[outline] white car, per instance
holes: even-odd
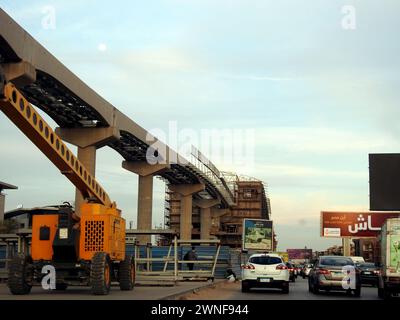
[[[289,293],[289,284],[290,272],[280,256],[276,254],[267,254],[255,254],[251,255],[248,261],[245,265],[242,265],[242,292],[247,292],[252,288],[262,287],[267,288],[281,288],[283,293]]]
[[[359,256],[350,256],[349,258],[356,264],[365,263],[365,261],[363,257]]]

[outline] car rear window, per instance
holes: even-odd
[[[263,256],[259,256],[257,257],[253,257],[249,259],[249,262],[254,264],[265,265],[270,265],[282,263],[282,259],[278,257]]]
[[[373,263],[363,263],[359,264],[359,267],[370,268],[374,268],[375,266],[375,264]]]
[[[339,266],[354,265],[354,263],[351,259],[343,258],[323,258],[320,263],[321,265],[332,266]]]

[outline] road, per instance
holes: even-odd
[[[118,286],[113,286],[109,295],[103,296],[96,296],[92,294],[89,287],[71,287],[64,291],[47,291],[38,286],[33,287],[30,294],[18,296],[10,294],[7,285],[3,283],[0,284],[0,300],[100,300],[149,300],[172,299],[177,295],[187,292],[191,292],[194,290],[198,290],[198,288],[210,285],[212,283],[206,282],[181,282],[174,286],[136,286],[133,291],[121,291]]]
[[[199,292],[186,295],[180,299],[195,300],[257,300],[280,300],[284,299],[291,300],[346,300],[350,299],[359,300],[378,300],[377,288],[368,286],[362,288],[361,297],[357,298],[353,296],[349,296],[342,292],[323,292],[317,295],[312,294],[308,290],[308,283],[306,279],[297,278],[296,282],[290,284],[290,292],[288,295],[280,293],[280,290],[274,289],[253,289],[248,293],[242,293],[240,282],[234,283],[225,283],[213,288],[204,289]]]
[[[290,293],[287,295],[276,289],[253,289],[248,293],[242,293],[240,282],[234,283],[222,282],[213,287],[205,288],[199,290],[199,287],[209,285],[209,283],[184,282],[174,287],[152,287],[138,286],[132,291],[120,291],[118,287],[113,287],[109,295],[105,296],[96,296],[92,295],[89,288],[85,287],[78,287],[68,288],[65,292],[55,291],[45,291],[39,287],[34,287],[30,295],[14,296],[10,294],[5,284],[0,284],[0,300],[91,300],[95,299],[110,300],[159,300],[161,299],[182,300],[280,300],[284,299],[291,300],[346,300],[350,299],[359,300],[377,300],[377,289],[373,287],[362,287],[361,298],[350,297],[342,292],[333,292],[327,293],[323,292],[318,295],[314,295],[308,291],[308,281],[298,278],[296,282],[290,284]],[[196,293],[186,293],[194,291]]]

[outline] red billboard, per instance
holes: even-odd
[[[287,252],[290,260],[305,259],[311,259],[313,254],[313,253],[312,249],[308,249],[302,248],[304,249],[287,249]]]
[[[337,212],[321,211],[321,237],[328,237],[336,238],[347,237],[359,238],[370,237],[377,237],[379,234],[386,219],[400,217],[400,212],[390,211],[347,212]]]

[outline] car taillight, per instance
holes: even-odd
[[[291,269],[288,270],[292,272],[295,270],[291,268]]]
[[[243,265],[242,268],[245,269],[250,270],[254,270],[255,269],[254,265],[250,264],[245,264],[247,265]]]
[[[288,267],[282,264],[278,264],[280,265],[277,265],[276,270],[287,270],[288,268]]]
[[[323,268],[319,269],[316,270],[318,274],[330,274],[330,271],[326,269],[321,269]]]

